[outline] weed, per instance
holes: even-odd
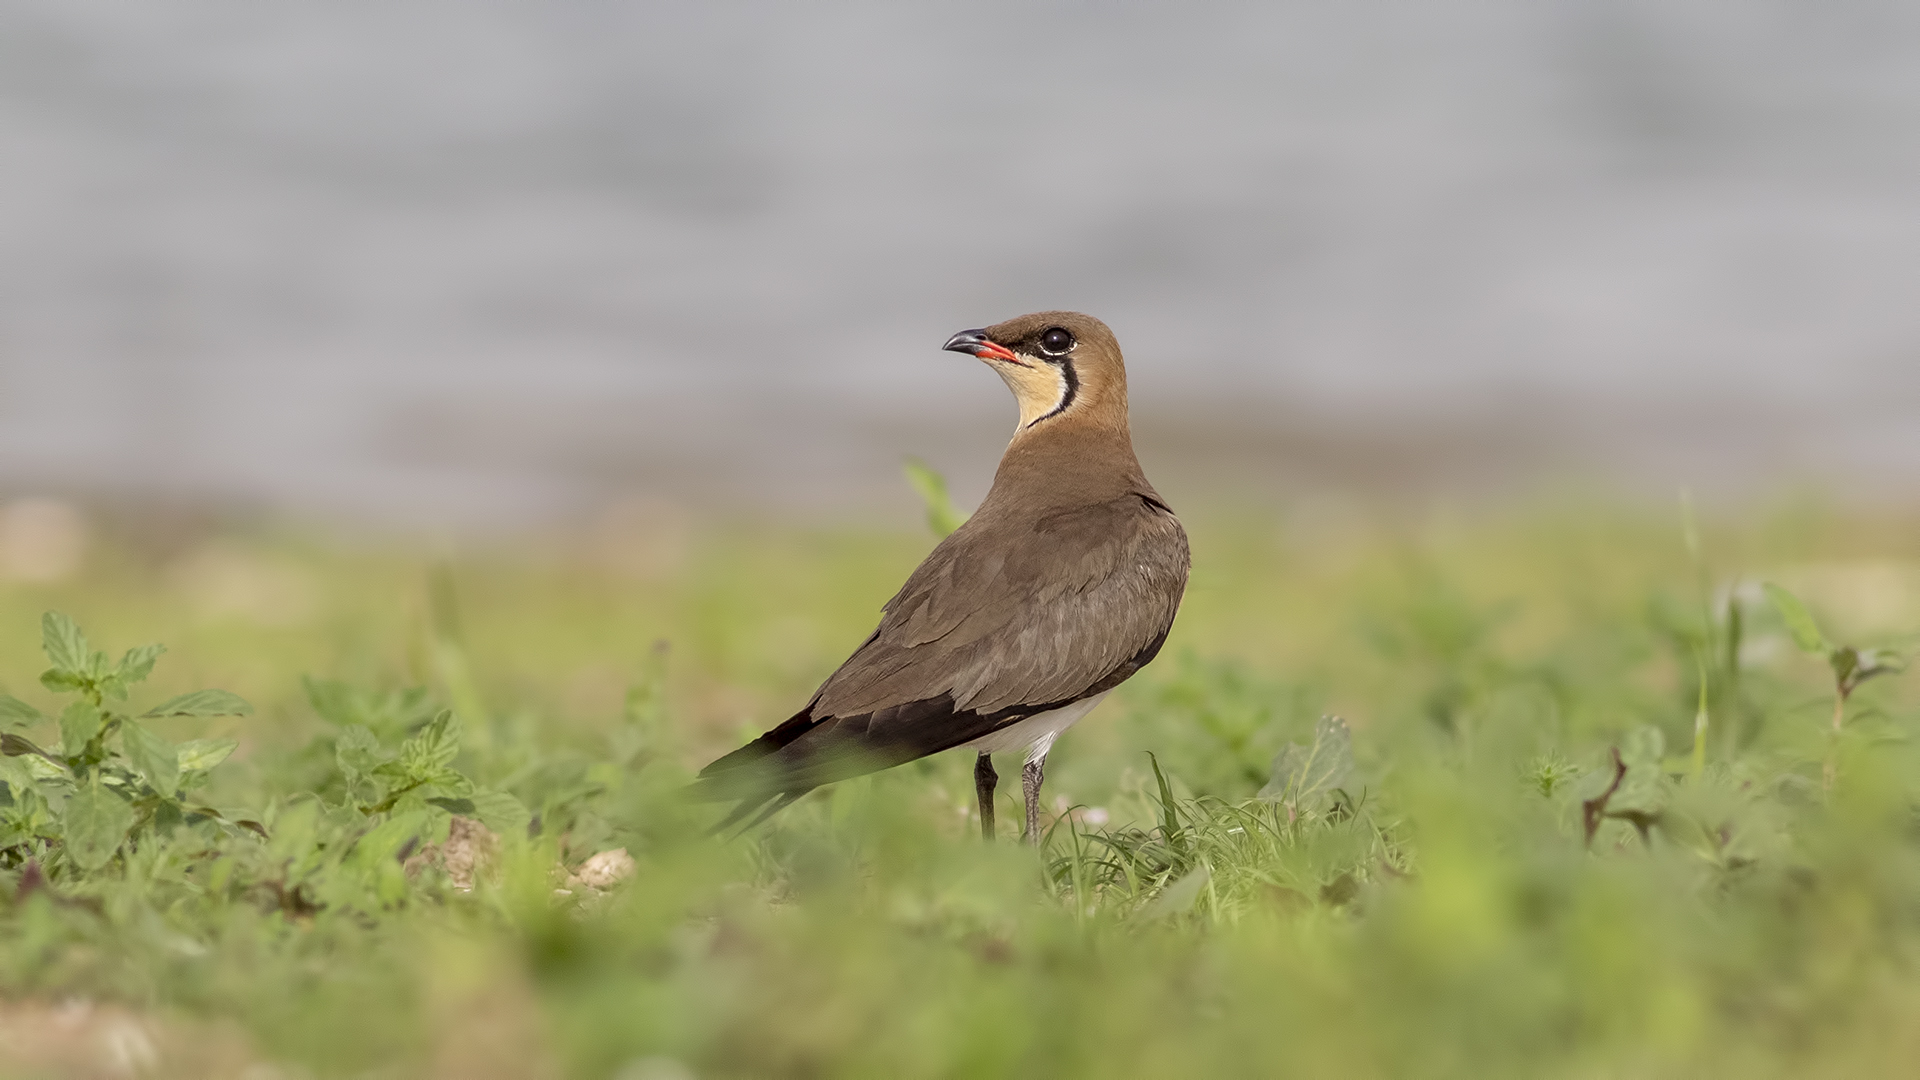
[[[235,695],[219,690],[203,690],[175,696],[135,716],[114,707],[151,673],[164,648],[156,644],[131,649],[117,662],[93,648],[81,630],[65,615],[49,611],[42,620],[42,644],[51,665],[39,678],[44,688],[71,698],[54,720],[19,698],[0,694],[0,719],[13,729],[58,725],[58,750],[45,750],[15,729],[0,735],[0,780],[5,783],[4,803],[0,803],[0,866],[37,862],[37,872],[61,879],[100,870],[128,844],[141,845],[204,823],[226,831],[261,828],[250,816],[225,813],[204,804],[193,795],[238,745],[233,739],[193,740],[175,746],[149,726],[154,719],[182,716],[247,715],[252,707]]]
[[[299,548],[327,603],[309,624],[262,631],[215,621],[172,623],[173,665],[153,646],[109,661],[66,619],[0,619],[0,670],[31,680],[30,647],[52,664],[39,689],[0,698],[0,996],[11,1002],[98,1000],[166,1033],[153,1075],[201,1075],[165,1047],[219,1022],[249,1059],[295,1075],[1191,1075],[1492,1076],[1893,1075],[1907,1068],[1920,951],[1919,698],[1879,647],[1842,651],[1790,605],[1708,585],[1701,537],[1676,545],[1667,523],[1589,509],[1486,522],[1416,543],[1364,530],[1308,541],[1275,524],[1193,523],[1197,577],[1167,654],[1056,747],[1052,784],[1069,797],[1040,850],[976,839],[969,761],[952,754],[824,789],[737,843],[707,839],[705,811],[678,798],[695,765],[786,712],[860,635],[927,537],[760,528],[704,536],[704,561],[681,578],[637,580],[505,556],[444,560]],[[131,562],[59,590],[0,584],[5,600],[84,612],[94,633],[145,641],[177,586]],[[1838,528],[1767,523],[1715,535],[1728,566],[1811,558]],[[1820,646],[1821,675],[1767,651],[1797,635]],[[813,620],[767,635],[769,594]],[[249,698],[162,682],[188,669]],[[1840,612],[1844,601],[1811,593],[1800,611]],[[160,707],[125,704],[157,684]]]

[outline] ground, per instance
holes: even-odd
[[[879,606],[933,540],[924,530],[685,518],[446,548],[222,524],[160,532],[96,524],[82,555],[0,580],[0,685],[23,705],[9,729],[47,754],[8,756],[9,803],[0,807],[0,1076],[939,1076],[1064,1075],[1631,1076],[1895,1074],[1912,1058],[1920,925],[1915,690],[1895,672],[1862,681],[1840,713],[1828,658],[1802,652],[1764,582],[1802,599],[1827,645],[1884,648],[1895,665],[1920,625],[1920,558],[1909,522],[1795,500],[1702,516],[1569,495],[1506,508],[1189,512],[1196,574],[1163,657],[1057,745],[1048,775],[1051,834],[1041,850],[977,840],[969,758],[953,754],[820,792],[744,838],[708,838],[711,811],[678,797],[694,768],[786,715],[871,627]],[[146,680],[92,714],[62,712],[89,691],[42,686],[44,611],[64,612],[110,662],[151,641],[168,645]],[[246,698],[246,715],[141,712],[209,686]]]

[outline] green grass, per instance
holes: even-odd
[[[57,829],[0,851],[0,1030],[77,998],[144,1026],[156,1047],[146,1075],[425,1076],[826,1076],[1317,1075],[1403,1077],[1861,1076],[1905,1074],[1920,1045],[1910,1018],[1920,1003],[1920,688],[1898,673],[1860,683],[1833,734],[1833,673],[1802,651],[1759,585],[1775,581],[1806,601],[1828,645],[1902,648],[1920,625],[1920,546],[1909,524],[1793,506],[1707,523],[1695,557],[1677,515],[1571,500],[1473,516],[1193,515],[1195,579],[1166,653],[1054,749],[1046,792],[1056,816],[1042,851],[977,841],[969,759],[953,754],[819,792],[743,840],[707,839],[712,812],[676,797],[694,768],[787,715],[866,633],[883,601],[932,542],[927,534],[708,521],[437,554],[261,532],[96,547],[81,576],[57,585],[0,584],[0,687],[51,716],[65,700],[42,686],[41,612],[62,610],[111,656],[153,641],[170,649],[114,715],[212,685],[251,701],[252,715],[153,717],[135,747],[103,734],[90,759],[130,795],[166,764],[152,747],[235,737],[234,757],[177,785],[228,819],[155,816],[116,851],[70,847]],[[469,892],[419,854],[459,808],[491,796],[495,824],[526,810]],[[633,879],[600,894],[565,881],[588,856],[617,846],[635,856]],[[17,1042],[0,1075],[93,1075],[60,1049]],[[1582,806],[1608,789],[1616,748],[1627,771],[1588,825]],[[51,723],[17,729],[41,747],[62,745]]]

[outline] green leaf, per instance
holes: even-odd
[[[415,787],[414,791],[421,799],[448,799],[465,800],[474,794],[475,786],[472,781],[458,771],[447,768],[427,778]]]
[[[1783,588],[1769,582],[1763,585],[1764,591],[1786,624],[1797,646],[1805,652],[1815,655],[1826,656],[1831,649],[1810,613],[1801,601]]]
[[[1642,725],[1628,732],[1617,752],[1627,771],[1603,808],[1605,816],[1617,818],[1624,814],[1658,815],[1670,802],[1672,785],[1667,776],[1666,739],[1660,728],[1650,725]],[[1611,783],[1612,769],[1603,769],[1589,777],[1588,790],[1594,790]]]
[[[926,505],[928,526],[940,537],[948,536],[967,520],[968,515],[961,512],[952,504],[944,477],[926,464],[915,458],[908,458],[903,466],[906,477]]]
[[[1204,865],[1195,868],[1163,889],[1143,913],[1147,918],[1161,918],[1189,912],[1211,879],[1210,870]]]
[[[1177,806],[1168,781],[1155,756],[1150,751],[1148,755],[1155,776],[1158,790],[1162,822],[1161,828],[1168,843],[1176,848],[1180,846],[1182,833]]]
[[[519,799],[510,793],[498,791],[482,791],[471,796],[472,810],[468,814],[493,831],[503,836],[525,835],[532,819],[531,812]]]
[[[1306,807],[1341,786],[1352,772],[1353,766],[1350,732],[1344,720],[1335,716],[1323,716],[1316,725],[1312,745],[1288,744],[1274,758],[1268,783],[1261,794],[1270,797],[1276,797],[1293,809]]]
[[[207,689],[180,695],[142,714],[143,718],[150,718],[170,716],[220,716],[227,715],[244,716],[253,714],[252,706],[239,696],[223,690]]]
[[[133,767],[140,772],[155,791],[171,799],[177,792],[180,770],[178,749],[174,745],[136,722],[127,721],[121,731],[121,745]]]
[[[238,746],[237,740],[230,738],[190,740],[178,745],[176,757],[177,767],[180,772],[209,771],[224,761]]]
[[[353,848],[353,857],[364,865],[394,857],[404,843],[422,834],[429,822],[431,816],[425,811],[416,810],[394,815],[362,836]]]
[[[442,710],[414,737],[406,741],[400,748],[400,763],[410,778],[417,781],[425,781],[434,778],[447,767],[458,754],[460,737],[460,722],[450,710]]]
[[[31,774],[38,780],[66,780],[72,778],[69,770],[54,757],[37,753],[27,755],[22,758]]]
[[[284,807],[270,819],[269,849],[276,858],[291,860],[312,852],[318,843],[322,824],[320,804],[315,800],[301,799]]]
[[[1907,665],[1904,655],[1885,649],[1868,649],[1856,650],[1850,647],[1840,647],[1829,654],[1829,662],[1835,673],[1837,683],[1843,696],[1848,695],[1861,683],[1874,676],[1904,671]]]
[[[1707,737],[1711,720],[1708,676],[1703,648],[1697,646],[1694,651],[1696,667],[1697,693],[1693,743],[1689,760],[1688,773],[1696,782],[1703,773],[1705,766]],[[1737,634],[1737,616],[1734,621],[1734,629]]]
[[[152,644],[129,650],[120,661],[111,675],[123,686],[139,683],[148,677],[160,655],[166,651],[164,645]]]
[[[244,829],[255,834],[264,840],[270,838],[267,829],[260,822],[244,816],[240,811],[226,811],[200,804],[192,804],[181,807],[186,814],[199,816]]]
[[[93,738],[100,732],[104,718],[101,710],[84,701],[75,701],[67,706],[58,719],[62,735],[62,753],[71,759],[82,753]]]
[[[5,783],[12,792],[15,803],[19,801],[21,792],[34,786],[35,777],[29,765],[10,756],[0,756],[0,782]]]
[[[86,684],[84,677],[78,674],[58,669],[51,669],[40,675],[40,682],[46,689],[58,693],[64,693],[82,689]]]
[[[135,818],[133,808],[123,799],[99,783],[97,775],[93,783],[79,789],[66,802],[63,817],[63,825],[67,852],[73,863],[86,870],[98,869],[110,861],[124,839]]]
[[[10,695],[0,693],[0,723],[19,725],[29,725],[44,722],[47,718],[34,707]]]
[[[432,711],[427,689],[419,687],[384,693],[358,689],[343,682],[303,677],[303,684],[312,707],[324,719],[337,726],[362,725],[381,737],[392,738],[415,726],[429,717]]]
[[[348,725],[335,740],[336,764],[351,789],[371,777],[385,760],[377,739],[371,731],[361,725]]]
[[[1860,662],[1860,656],[1857,650],[1850,646],[1841,646],[1831,650],[1827,657],[1829,665],[1834,674],[1836,682],[1843,690],[1850,689],[1854,682],[1853,678]]]
[[[1879,671],[1894,672],[1902,672],[1906,670],[1908,663],[1907,657],[1901,653],[1888,648],[1863,650],[1863,666]]]
[[[1664,760],[1666,749],[1665,735],[1661,729],[1652,725],[1642,725],[1628,732],[1621,753],[1628,765],[1643,764],[1657,767]]]
[[[359,723],[361,711],[355,690],[343,681],[315,679],[309,676],[302,676],[302,683],[312,707],[322,718],[335,725],[344,726]]]
[[[1903,654],[1887,649],[1867,649],[1860,652],[1860,678],[1864,679],[1873,675],[1904,672],[1907,667],[1908,660]]]
[[[89,665],[91,648],[85,636],[71,619],[59,612],[50,611],[44,614],[42,624],[43,648],[55,669],[75,674],[85,674]]]

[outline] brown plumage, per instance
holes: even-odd
[[[815,787],[963,745],[981,750],[976,772],[985,835],[993,835],[991,751],[1028,747],[1024,777],[1028,836],[1036,836],[1043,761],[1056,735],[1156,655],[1172,624],[1185,587],[1190,557],[1184,530],[1140,470],[1129,436],[1125,372],[1118,343],[1100,320],[1076,313],[1046,311],[955,336],[945,347],[974,354],[1001,373],[1020,405],[1021,421],[987,496],[972,517],[937,545],[885,607],[879,627],[790,720],[703,769],[695,791],[706,798],[741,800],[722,828],[765,806],[762,818]]]

